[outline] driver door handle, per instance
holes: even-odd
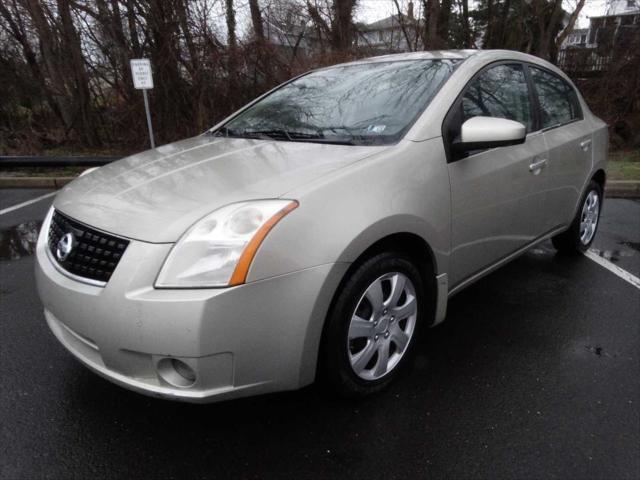
[[[587,151],[589,148],[592,142],[591,143],[591,139],[587,139],[581,142],[580,141],[580,146],[583,151]]]
[[[547,159],[538,159],[529,165],[529,171],[533,173],[536,173],[546,166],[547,162]]]

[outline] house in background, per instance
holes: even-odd
[[[567,38],[561,47],[558,57],[558,64],[567,71],[586,75],[599,73],[607,70],[609,62],[613,60],[614,56],[623,57],[628,54],[628,50],[640,48],[640,0],[608,0],[605,15],[589,17],[590,23],[588,29],[576,29]]]
[[[640,2],[637,0],[610,0],[607,4],[607,8],[605,12],[605,16],[614,16],[624,14],[631,12],[637,12],[640,8]]]
[[[293,56],[304,56],[319,52],[322,48],[322,40],[319,33],[302,10],[291,7],[287,8],[283,11],[278,11],[272,12],[268,6],[264,15],[264,34],[270,44]]]
[[[609,50],[617,46],[621,43],[633,39],[640,29],[640,3],[636,0],[609,0],[605,15],[590,17],[590,21],[589,32],[587,42],[587,47],[594,48],[599,48]]]
[[[589,30],[588,28],[583,28],[581,29],[574,29],[566,38],[560,48],[562,49],[578,47],[586,47]]]
[[[369,49],[376,53],[392,53],[422,50],[422,41],[420,32],[423,27],[423,23],[414,17],[414,7],[413,2],[409,1],[406,14],[399,13],[369,24],[361,24],[357,26],[356,46],[361,49]]]
[[[422,50],[422,39],[420,33],[424,26],[423,22],[414,16],[414,4],[410,1],[407,8],[407,12],[394,15],[369,24],[357,24],[354,42],[356,48],[375,54],[393,53]],[[327,45],[328,39],[316,27],[302,11],[292,8],[284,12],[271,13],[268,7],[264,22],[264,30],[270,44],[275,46],[290,54],[304,56],[322,51],[323,41]]]

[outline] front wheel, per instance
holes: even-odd
[[[602,189],[600,185],[592,180],[589,184],[583,197],[581,206],[568,230],[552,238],[552,242],[554,246],[559,252],[569,254],[581,253],[587,250],[593,241],[598,225],[602,203]]]
[[[376,255],[363,263],[350,275],[339,292],[327,321],[323,345],[322,370],[326,379],[343,396],[364,396],[382,389],[393,380],[410,361],[424,310],[423,306],[424,286],[420,273],[408,257],[400,254],[388,252]]]

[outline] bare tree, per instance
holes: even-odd
[[[560,33],[557,37],[555,41],[556,49],[559,49],[568,36],[573,30],[575,26],[577,20],[587,0],[578,0],[576,6],[569,16],[568,22],[564,29]]]
[[[145,126],[141,95],[133,89],[128,60],[142,57],[151,59],[155,86],[150,96],[154,125],[159,141],[169,141],[201,132],[242,104],[288,78],[305,70],[372,53],[358,38],[354,17],[358,0],[250,0],[246,3],[223,0],[0,0],[0,83],[4,86],[0,101],[0,149],[24,153],[51,147],[107,149],[124,152],[147,146],[139,133]],[[468,0],[421,0],[416,18],[410,14],[413,4],[404,0],[387,0],[394,10],[390,49],[403,48],[409,50],[471,47],[481,37],[483,48],[507,48],[531,53],[554,61],[559,47],[575,26],[586,0],[576,0],[572,8],[560,0],[476,0],[470,5]],[[598,53],[611,58],[610,73],[585,81],[578,77],[591,104],[618,131],[619,142],[633,142],[631,132],[639,131],[636,108],[640,67],[639,46],[625,36],[624,49],[614,42],[614,32],[607,31],[610,43],[603,41]]]

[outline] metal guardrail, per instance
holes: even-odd
[[[84,166],[88,167],[101,166],[124,157],[118,156],[0,156],[0,168],[41,167],[69,167]]]

